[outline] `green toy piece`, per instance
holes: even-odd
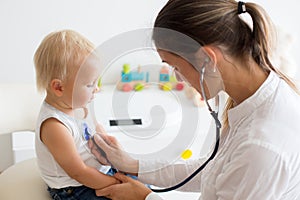
[[[140,91],[144,89],[144,85],[141,83],[137,83],[134,87],[135,91]]]
[[[97,88],[101,88],[102,84],[102,81],[100,77],[98,80],[97,86],[99,87]]]
[[[123,67],[123,72],[124,74],[128,74],[130,71],[130,65],[128,64],[124,64]]]

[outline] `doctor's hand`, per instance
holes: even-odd
[[[138,175],[137,174],[139,166],[138,160],[136,160],[129,156],[129,154],[123,150],[123,149],[116,139],[116,138],[113,137],[105,134],[99,133],[98,133],[94,135],[94,141],[103,152],[101,153],[95,144],[91,141],[89,141],[89,146],[92,152],[96,157],[101,164],[106,165],[112,165],[112,166],[120,171],[129,173],[134,175]]]
[[[98,190],[96,190],[96,195],[99,196],[104,196],[110,198],[114,200],[125,200],[127,199],[144,200],[149,193],[151,193],[151,190],[144,185],[144,184],[125,175],[120,173],[117,173],[113,176],[121,182],[120,184],[111,185],[105,188]]]
[[[95,129],[97,133],[101,133],[106,134],[106,132],[102,125],[98,122],[96,122],[95,125]]]

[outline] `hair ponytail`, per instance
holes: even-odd
[[[236,58],[247,61],[251,56],[261,68],[267,72],[274,71],[294,89],[298,93],[296,86],[289,78],[273,66],[269,57],[273,49],[273,26],[265,10],[257,4],[251,3],[236,2],[235,0],[184,0],[169,0],[168,2],[160,12],[155,20],[154,27],[163,28],[174,30],[186,35],[192,38],[202,45],[206,45],[213,44],[222,47],[225,54],[229,55]],[[226,104],[223,116],[223,127],[228,127],[228,118],[227,111],[235,105],[233,101],[230,97]],[[252,29],[239,15],[243,13],[248,13],[252,19],[253,25]],[[165,43],[164,38],[154,34],[153,39],[155,43]],[[172,35],[168,35],[168,41],[172,41],[172,43],[180,43],[180,40],[172,39]]]

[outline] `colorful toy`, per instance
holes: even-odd
[[[167,65],[163,65],[161,69],[159,75],[159,87],[164,91],[169,91],[173,89],[180,91],[184,89],[184,83],[182,82],[177,81],[174,70],[170,76],[170,71],[168,66]]]
[[[121,73],[121,80],[117,85],[117,89],[122,91],[127,92],[134,90],[136,91],[140,91],[144,89],[149,81],[149,73],[147,72],[142,72],[140,66],[139,66],[137,71],[131,71],[130,69],[130,65],[128,64],[124,64],[123,66],[123,70]]]
[[[102,85],[102,81],[101,76],[98,80],[97,85],[97,91],[95,92],[100,92],[101,90]]]
[[[192,155],[192,151],[189,149],[184,150],[181,154],[181,158],[185,160],[189,159]]]
[[[102,85],[102,81],[101,76],[98,80],[97,85],[100,89]]]

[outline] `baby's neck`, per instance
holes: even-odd
[[[64,113],[70,116],[74,116],[74,110],[71,106],[67,104],[63,101],[60,99],[49,94],[47,94],[45,100],[45,102]]]

